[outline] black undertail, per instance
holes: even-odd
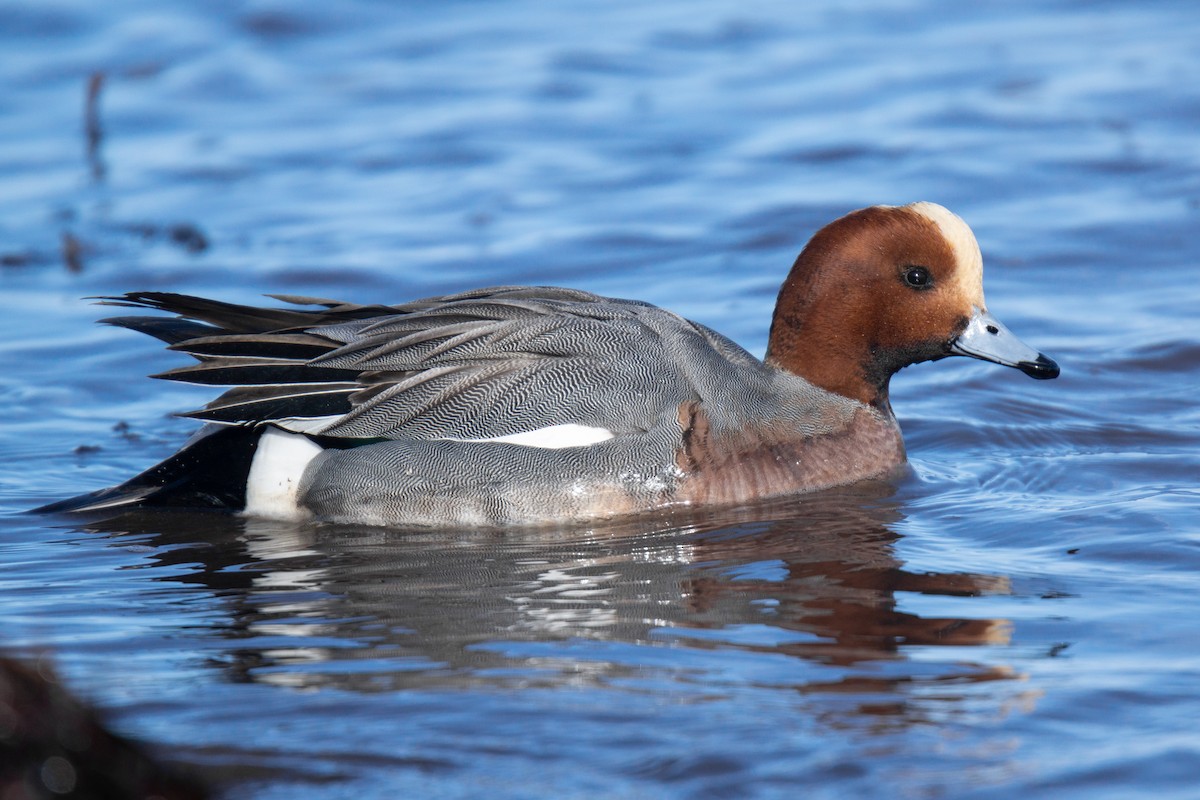
[[[263,426],[221,426],[194,440],[172,456],[122,484],[49,504],[33,509],[33,513],[54,513],[100,511],[110,508],[137,506],[203,508],[239,510],[245,507],[247,477]]]

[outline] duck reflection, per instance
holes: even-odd
[[[790,685],[802,693],[862,694],[859,711],[877,715],[918,714],[878,695],[1014,678],[1011,668],[963,661],[961,650],[940,658],[929,647],[978,647],[1007,644],[1011,625],[1001,619],[929,617],[901,609],[897,594],[967,596],[1009,593],[1009,580],[999,575],[909,572],[895,553],[895,525],[903,517],[887,486],[867,484],[752,508],[629,521],[609,527],[498,531],[428,531],[277,523],[204,514],[142,513],[95,524],[96,531],[152,534],[158,562],[175,565],[169,580],[199,584],[228,602],[231,615],[217,632],[230,642],[217,661],[233,680],[366,691],[435,685],[584,683],[696,667],[684,652],[672,659],[664,648],[783,655],[805,668],[791,670]]]

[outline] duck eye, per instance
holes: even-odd
[[[915,289],[926,289],[932,287],[932,277],[928,269],[922,266],[908,266],[903,273],[903,279],[906,285]]]

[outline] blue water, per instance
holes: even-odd
[[[977,7],[947,2],[412,2],[62,2],[0,4],[0,454],[0,649],[49,652],[71,689],[99,706],[113,725],[239,798],[541,797],[1200,798],[1200,405],[1200,12],[1193,2],[1105,3],[1035,0]],[[162,288],[249,302],[270,291],[387,303],[496,283],[559,284],[655,302],[714,327],[761,354],[776,289],[800,246],[819,225],[862,205],[923,200],[945,203],[972,224],[984,248],[989,308],[1020,336],[1062,363],[1062,379],[1040,383],[992,365],[958,359],[906,370],[892,384],[912,468],[902,479],[662,525],[532,531],[437,533],[281,525],[210,515],[148,515],[89,526],[19,513],[34,505],[117,482],[172,452],[194,428],[170,413],[202,404],[206,391],[144,378],[182,362],[142,336],[91,324],[104,314],[81,297]],[[98,77],[89,140],[85,97]]]

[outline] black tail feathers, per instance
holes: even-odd
[[[131,479],[119,485],[38,507],[32,513],[96,512],[111,509],[138,507],[178,507],[241,510],[245,506],[247,477],[262,430],[261,426],[214,426],[170,457]]]

